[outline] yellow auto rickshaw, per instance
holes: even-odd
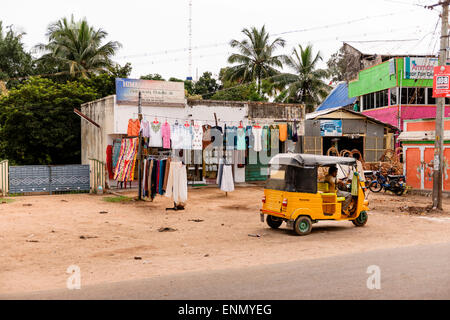
[[[368,222],[368,201],[365,197],[366,189],[356,169],[357,164],[355,158],[321,156],[306,154],[279,154],[270,161],[269,176],[262,201],[261,218],[262,222],[266,219],[268,225],[275,230],[285,222],[289,228],[293,228],[296,233],[301,236],[310,234],[314,223],[321,221],[351,221],[356,227],[363,227]],[[340,166],[352,169],[351,201],[345,211],[342,206],[346,198],[338,197],[335,190],[329,190],[329,185],[318,179],[319,167],[327,168],[332,166]]]

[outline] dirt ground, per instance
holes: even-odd
[[[324,222],[314,225],[312,235],[300,238],[283,226],[280,230],[270,230],[267,225],[260,222],[259,212],[263,190],[259,187],[239,188],[227,197],[217,188],[190,189],[188,205],[185,211],[165,211],[166,207],[173,206],[169,198],[158,196],[153,203],[143,202],[111,203],[104,201],[105,196],[81,194],[73,195],[18,197],[12,202],[0,204],[0,294],[15,293],[66,288],[67,268],[72,265],[80,266],[82,286],[101,283],[145,278],[176,273],[214,269],[225,269],[262,264],[278,263],[387,248],[445,242],[450,241],[450,199],[445,199],[445,212],[437,214],[428,213],[424,208],[431,202],[431,198],[409,195],[398,197],[390,194],[370,195],[371,209],[368,225],[363,228],[355,228],[351,222]],[[159,228],[173,228],[173,232],[159,232]]]

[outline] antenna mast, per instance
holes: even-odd
[[[192,0],[189,0],[189,23],[188,27],[189,35],[189,68],[188,73],[187,80],[193,80],[192,69]]]

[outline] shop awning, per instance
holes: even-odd
[[[408,132],[403,132],[399,135],[398,140],[399,141],[434,141],[435,139],[435,131],[412,131]],[[445,131],[444,134],[444,140],[450,140],[450,131]]]

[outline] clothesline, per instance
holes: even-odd
[[[275,122],[284,122],[288,123],[295,122],[301,122],[297,119],[290,120],[278,119],[263,119],[265,120],[256,119],[248,120],[250,119],[244,120],[224,120],[218,119],[218,123],[238,123],[247,121],[249,123],[253,122],[256,123],[260,123],[267,124]],[[172,117],[163,115],[149,114],[144,113],[143,116],[148,117],[152,117],[162,119],[166,119],[185,121],[200,121],[208,123],[212,123],[215,124],[215,119],[204,119],[188,117],[183,118],[177,117]],[[140,114],[136,113],[133,113],[133,117],[136,117]]]

